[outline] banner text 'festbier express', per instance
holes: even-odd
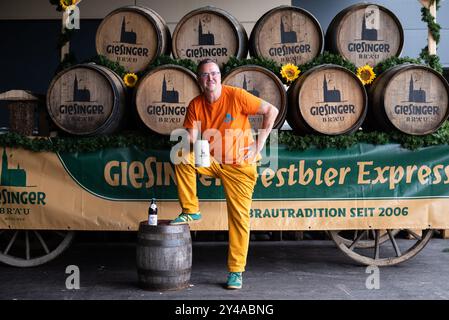
[[[314,162],[302,160],[284,167],[274,168],[260,168],[260,183],[265,188],[282,188],[296,185],[309,186],[325,186],[329,187],[346,184],[356,176],[357,185],[373,185],[380,184],[385,185],[391,190],[395,189],[401,183],[410,184],[416,182],[423,185],[449,184],[449,165],[439,163],[431,166],[427,165],[398,165],[382,166],[376,165],[375,161],[355,161],[355,167],[348,166],[336,167],[329,165],[325,168],[323,160],[319,159]],[[169,161],[160,161],[155,157],[148,157],[144,162],[136,161],[131,162],[114,160],[107,162],[104,168],[104,179],[106,183],[113,187],[151,188],[156,187],[169,186],[176,183],[173,164]],[[222,184],[216,178],[214,183],[211,177],[201,176],[199,180],[202,185],[208,187],[212,185],[218,186]]]

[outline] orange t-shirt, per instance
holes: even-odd
[[[207,101],[203,95],[196,96],[190,103],[187,110],[183,126],[186,128],[197,128],[201,133],[201,139],[208,140],[210,144],[211,155],[217,160],[225,164],[243,164],[248,162],[242,159],[247,151],[240,151],[241,148],[245,147],[254,142],[251,130],[251,126],[248,119],[248,115],[252,115],[257,113],[261,104],[261,99],[239,88],[223,85],[221,95],[219,99],[211,104]]]

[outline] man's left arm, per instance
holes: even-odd
[[[244,149],[249,149],[249,151],[244,158],[245,159],[254,157],[262,150],[269,135],[272,130],[275,120],[279,112],[278,109],[269,103],[261,99],[261,103],[258,110],[256,114],[263,115],[263,120],[262,127],[258,131],[258,135],[257,139],[254,144]]]
[[[256,154],[260,152],[263,148],[267,138],[272,130],[276,117],[278,116],[279,110],[275,107],[266,101],[262,100],[257,114],[263,115],[263,119],[262,128],[258,130],[257,147]]]

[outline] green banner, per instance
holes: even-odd
[[[423,198],[444,198],[449,196],[449,146],[445,145],[435,146],[411,151],[394,144],[379,146],[367,144],[357,144],[351,148],[343,150],[331,149],[309,149],[305,151],[288,151],[285,146],[269,150],[265,153],[274,157],[269,164],[262,164],[259,168],[259,179],[253,196],[254,200],[362,199]],[[61,153],[59,156],[66,170],[79,185],[94,195],[107,199],[121,201],[140,201],[154,197],[161,200],[170,200],[177,201],[177,194],[174,167],[170,160],[170,151],[150,150],[142,151],[136,148],[106,149],[92,153]],[[199,177],[198,182],[198,195],[201,200],[224,200],[224,193],[219,180],[211,177]]]

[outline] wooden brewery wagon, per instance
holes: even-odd
[[[449,146],[435,146],[413,151],[404,149],[395,144],[376,146],[368,144],[358,144],[346,150],[328,149],[324,150],[288,151],[284,145],[270,148],[264,158],[272,162],[261,164],[251,212],[252,230],[292,230],[303,231],[326,230],[339,249],[351,258],[366,265],[393,265],[413,258],[429,241],[434,229],[449,229],[449,193],[446,185],[449,181]],[[140,221],[147,219],[148,199],[156,198],[159,206],[159,219],[173,219],[179,212],[174,172],[169,156],[170,150],[140,150],[135,147],[107,149],[89,153],[71,153],[33,152],[22,149],[1,147],[0,228],[0,261],[10,265],[24,267],[35,266],[50,261],[68,247],[76,231],[136,231]],[[202,222],[191,226],[191,230],[227,230],[226,206],[223,190],[218,179],[201,176],[198,180],[198,191],[203,218]],[[412,240],[396,241],[404,232],[411,235]]]
[[[252,230],[325,230],[340,249],[350,258],[367,265],[392,265],[411,259],[430,241],[433,229],[449,229],[449,192],[445,185],[449,182],[449,146],[434,146],[415,151],[406,150],[397,145],[374,146],[367,144],[358,144],[346,150],[309,150],[301,152],[288,151],[285,146],[270,149],[269,157],[273,161],[262,165],[251,211]],[[89,153],[38,153],[6,147],[1,149],[0,204],[0,261],[10,265],[23,267],[34,266],[50,261],[67,248],[77,230],[104,231],[137,231],[139,222],[147,218],[148,199],[158,198],[160,219],[171,219],[179,213],[173,167],[169,160],[169,150],[140,150],[134,147],[110,149]],[[192,226],[192,230],[227,230],[226,206],[219,180],[201,176],[197,185],[204,219],[201,223]],[[67,128],[68,120],[55,109],[51,115],[58,126],[74,134],[109,133],[117,121],[111,121],[101,128],[97,126],[96,117],[91,117],[90,126]],[[83,66],[85,75],[101,74],[114,94],[116,104],[111,104],[117,118],[121,118],[121,89],[106,71],[93,66]],[[155,56],[168,50],[167,29],[159,16],[147,11],[146,15],[157,21],[153,25],[161,27],[155,31],[163,41],[157,48],[148,48]],[[91,102],[82,79],[73,77],[71,91],[86,102]],[[101,32],[114,18],[114,11],[100,27],[97,37],[97,50],[102,54],[102,48],[108,46]],[[254,55],[264,55],[256,33],[251,41]],[[126,19],[121,19],[114,25],[120,25],[123,37],[133,37],[125,28]],[[239,52],[245,52],[245,34],[239,31]],[[325,86],[330,100],[336,100],[337,89]],[[410,234],[412,239],[404,243],[395,239],[405,233]],[[175,31],[174,38],[183,34],[184,20]],[[138,65],[126,67],[134,72],[147,62],[138,61]],[[176,49],[186,44],[175,41],[174,56],[178,58]],[[356,126],[343,129],[351,133],[359,124],[356,117]],[[226,79],[247,83],[243,75],[243,80],[234,75],[237,79]],[[322,41],[318,41],[317,52],[322,51]],[[264,29],[265,18],[256,27]],[[199,32],[206,42],[209,35]],[[55,82],[53,86],[57,91],[61,87]],[[323,76],[322,83],[332,80]],[[297,130],[305,130],[298,122]],[[285,37],[293,33],[284,30]],[[248,89],[254,89],[248,81]]]

